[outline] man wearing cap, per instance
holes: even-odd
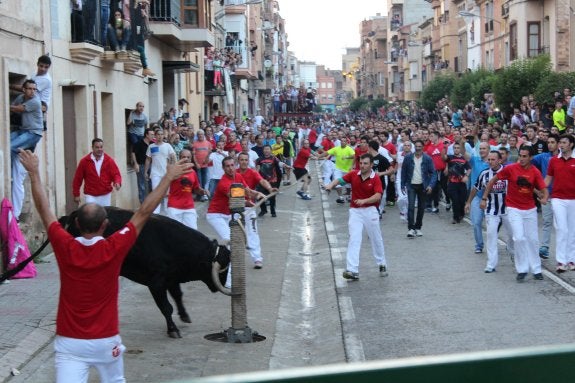
[[[347,252],[347,265],[343,277],[350,280],[359,280],[359,260],[362,238],[362,232],[364,227],[371,242],[373,255],[376,260],[381,275],[386,277],[387,273],[383,239],[379,223],[378,207],[383,194],[383,187],[380,179],[372,169],[373,163],[373,157],[369,154],[363,154],[360,158],[360,171],[354,170],[327,184],[325,188],[328,192],[337,185],[343,185],[348,183],[352,185],[352,196],[348,223],[349,231],[349,240]]]

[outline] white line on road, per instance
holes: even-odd
[[[344,337],[344,342],[346,346],[347,360],[349,363],[354,362],[365,362],[365,356],[362,343],[360,339],[354,334],[346,334]]]
[[[335,278],[336,287],[339,288],[343,288],[347,286],[347,282],[343,277],[342,275],[344,270],[341,268],[334,268]]]
[[[351,297],[341,297],[340,300],[340,316],[343,322],[344,321],[353,321],[355,320],[355,316],[353,307]]]
[[[336,231],[333,223],[329,221],[326,221],[325,224],[326,230],[328,233]]]
[[[569,292],[573,294],[575,294],[575,287],[574,287],[563,280],[551,272],[547,270],[543,269],[542,272],[546,277],[550,279],[564,288]]]

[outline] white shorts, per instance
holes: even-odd
[[[99,373],[101,382],[125,382],[123,362],[123,354],[125,351],[125,347],[122,343],[119,335],[107,338],[95,339],[77,339],[57,335],[54,342],[55,356],[56,378],[56,383],[84,383],[88,381],[90,367],[95,367]]]
[[[88,203],[95,203],[101,206],[111,206],[111,196],[112,192],[107,194],[98,196],[85,195],[85,202]]]

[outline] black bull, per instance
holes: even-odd
[[[168,299],[167,294],[169,292],[176,304],[179,317],[183,322],[192,323],[183,303],[180,283],[199,280],[203,281],[212,292],[221,291],[226,279],[227,273],[218,270],[226,270],[230,261],[230,250],[210,239],[203,234],[167,217],[153,214],[142,230],[124,262],[121,269],[121,275],[135,282],[148,287],[158,307],[166,319],[168,335],[173,338],[181,338],[178,328],[172,319],[173,308]],[[122,228],[129,220],[134,212],[113,207],[106,207],[109,223],[104,233],[105,237]],[[75,223],[76,211],[69,216],[60,218],[60,222],[73,237],[81,235]],[[214,282],[213,276],[218,282]]]

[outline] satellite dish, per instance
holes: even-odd
[[[270,68],[272,65],[272,61],[268,59],[267,58],[264,62],[264,67],[266,68]]]

